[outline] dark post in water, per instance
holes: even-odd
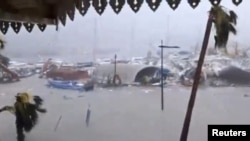
[[[161,48],[161,109],[163,112],[164,108],[164,85],[163,80],[164,82],[163,73],[163,49],[166,48],[180,48],[177,46],[165,46],[163,45],[163,41],[162,39],[161,44],[159,47]]]
[[[116,66],[117,60],[116,62],[117,56],[115,53],[114,60],[114,78],[116,75]]]
[[[197,91],[199,84],[200,77],[204,60],[206,53],[207,48],[210,34],[212,25],[213,19],[212,15],[209,15],[209,16],[206,27],[205,35],[203,41],[202,49],[201,50],[199,59],[194,78],[193,86],[192,89],[191,94],[188,105],[185,118],[181,135],[180,140],[181,141],[187,141],[189,129],[190,124],[192,115],[192,113],[194,105],[197,92]]]

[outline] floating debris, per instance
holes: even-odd
[[[149,93],[153,91],[154,90],[144,90],[143,89],[144,93]]]
[[[54,130],[56,132],[62,118],[62,114],[59,118],[55,127]]]
[[[72,96],[73,95],[68,96],[70,95],[65,95],[64,94],[63,99],[67,100],[71,100],[76,98],[80,98],[84,97],[84,95]]]
[[[90,106],[89,104],[86,116],[86,120],[85,120],[87,128],[89,126],[90,118],[91,113]]]
[[[68,100],[70,100],[74,98],[71,96],[63,96],[63,99]]]

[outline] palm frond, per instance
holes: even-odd
[[[218,46],[218,37],[216,36],[214,36],[215,43],[214,46],[216,49]]]
[[[226,48],[227,42],[228,42],[229,34],[230,33],[237,34],[237,31],[235,27],[234,26],[237,22],[237,17],[236,13],[232,11],[226,12],[226,10],[221,6],[213,6],[210,11],[210,14],[212,14],[214,18],[213,21],[216,30],[215,41],[215,48]]]
[[[230,19],[230,20],[235,26],[237,24],[237,20],[238,16],[237,15],[234,11],[230,10],[229,13],[230,17],[229,15]]]
[[[5,40],[4,42],[1,38],[0,41],[0,49],[4,49],[5,47]]]
[[[229,31],[228,26],[226,22],[222,22],[224,23],[220,23],[222,24],[218,26],[220,27],[217,27],[216,33],[217,37],[217,42],[218,48],[225,47],[228,39]]]
[[[229,28],[228,26],[230,32],[232,32],[235,36],[237,33],[237,31],[235,27],[231,24],[229,24]]]

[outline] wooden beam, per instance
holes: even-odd
[[[26,17],[22,15],[14,14],[6,13],[2,13],[4,14],[0,14],[0,21],[13,22],[29,23],[38,24],[54,25],[56,25],[56,19],[41,18],[39,17],[30,17],[26,16]]]

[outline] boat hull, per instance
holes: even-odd
[[[92,85],[85,84],[75,81],[69,81],[53,80],[49,80],[48,82],[48,86],[51,87],[62,89],[69,89],[73,90],[86,91],[93,90],[94,88],[94,86]]]

